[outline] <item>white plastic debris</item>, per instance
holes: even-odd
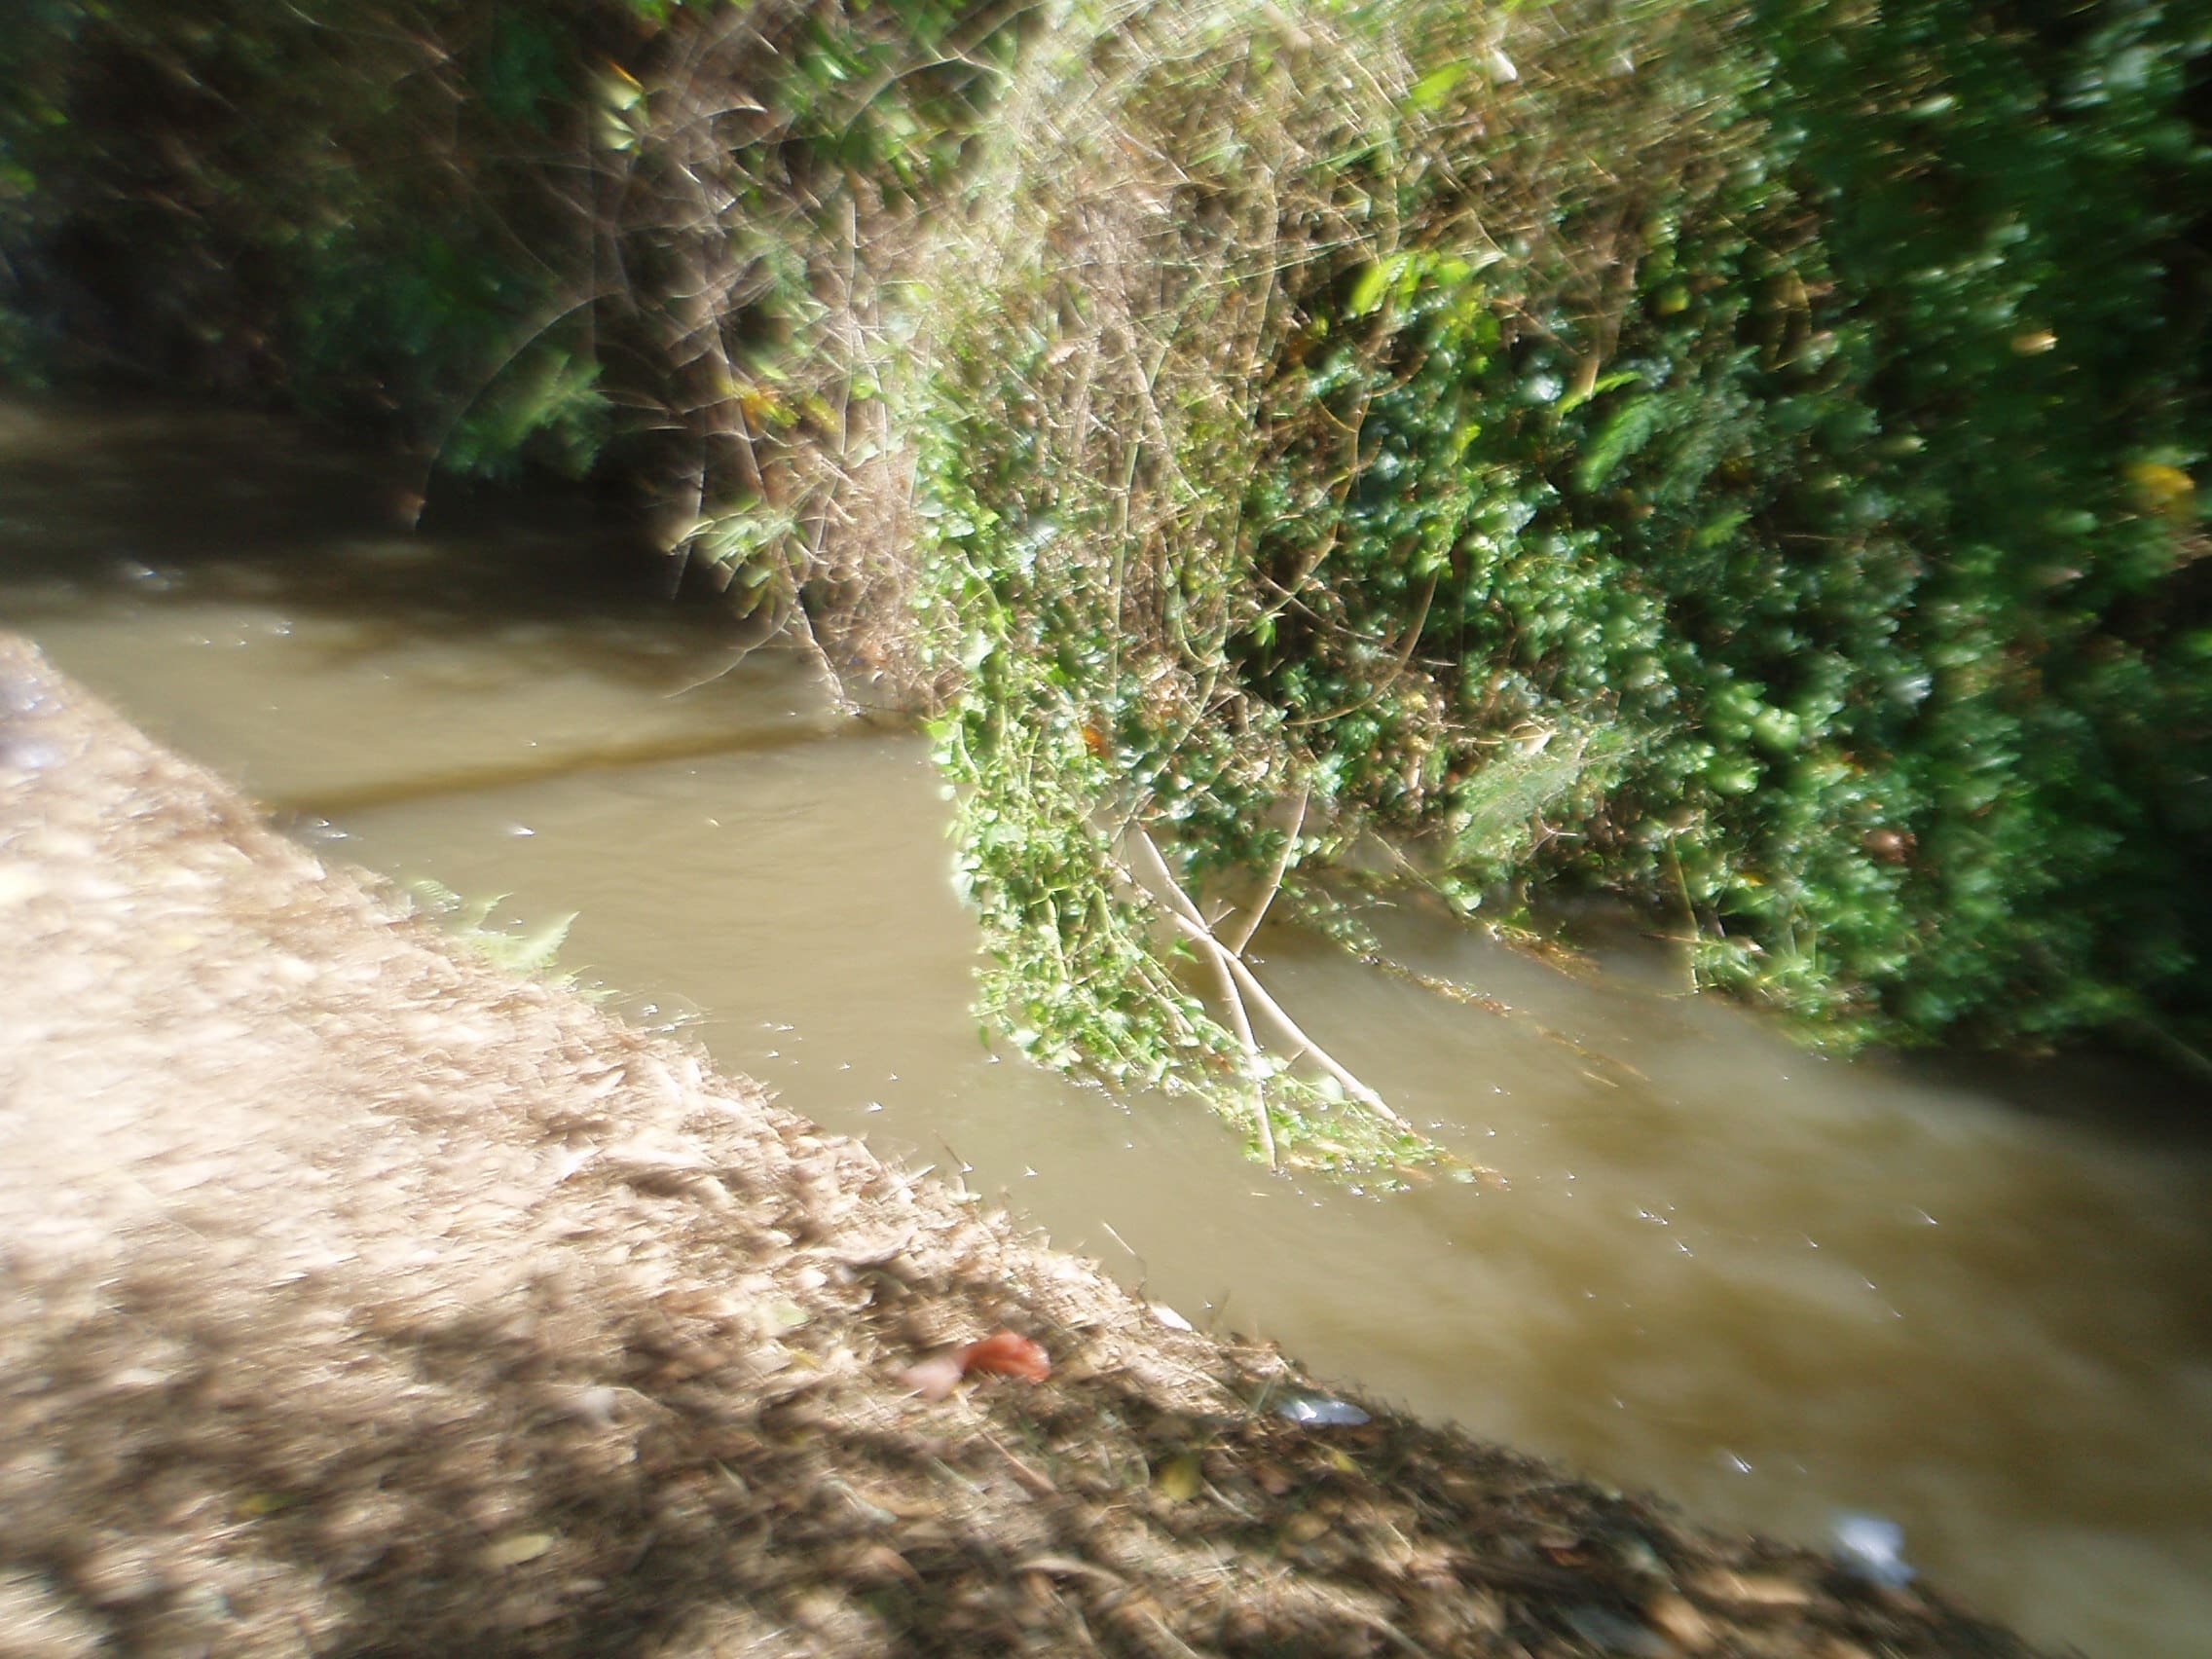
[[[1358,1407],[1345,1401],[1314,1395],[1291,1395],[1275,1406],[1276,1415],[1295,1422],[1309,1426],[1356,1426],[1371,1421],[1370,1415]]]
[[[1901,1526],[1878,1516],[1847,1514],[1838,1517],[1833,1528],[1836,1561],[1847,1572],[1872,1583],[1899,1589],[1914,1579],[1916,1570],[1902,1559],[1904,1537]]]

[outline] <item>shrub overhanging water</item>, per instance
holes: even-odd
[[[2187,1056],[2203,1046],[2212,901],[2212,570],[2194,482],[2204,464],[2210,0],[1984,12],[1933,0],[1555,0],[1549,5],[1144,5],[400,4],[40,0],[1,62],[14,360],[100,353],[389,424],[456,468],[595,467],[647,484],[668,540],[718,566],[739,604],[802,626],[843,673],[937,705],[940,756],[961,786],[960,863],[994,955],[984,1009],[1036,1058],[1203,1093],[1276,1160],[1373,1165],[1433,1155],[1275,1008],[1241,950],[1267,906],[1370,950],[1345,896],[1363,881],[1416,882],[1505,927],[1546,884],[1626,892],[1686,944],[1698,982],[1761,998],[1826,1042],[2149,1037]]]

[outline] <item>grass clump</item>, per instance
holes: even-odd
[[[569,989],[581,989],[574,972],[554,973],[577,912],[563,913],[527,932],[493,923],[492,917],[509,895],[471,900],[426,876],[407,883],[407,892],[412,907],[499,970],[521,977],[547,977]]]

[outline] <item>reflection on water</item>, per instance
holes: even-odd
[[[379,521],[382,498],[348,467],[258,427],[0,412],[0,615],[154,729],[299,812],[330,818],[337,851],[504,904],[517,927],[579,910],[565,956],[656,1018],[682,1012],[722,1061],[766,1080],[802,1111],[992,1192],[1192,1316],[1273,1335],[1326,1375],[1677,1498],[1701,1515],[1818,1538],[1844,1510],[1901,1522],[1908,1560],[1992,1613],[2106,1655],[2212,1655],[2212,1167],[2203,1143],[2110,1128],[2102,1095],[2142,1087],[2090,1069],[2057,1109],[2027,1113],[1925,1074],[1810,1059],[1721,1005],[1684,998],[1665,957],[1628,955],[1604,975],[1561,973],[1407,909],[1374,918],[1399,959],[1499,998],[1509,1015],[1446,1002],[1284,932],[1262,936],[1263,974],[1323,1044],[1510,1185],[1501,1193],[1439,1184],[1384,1200],[1267,1175],[1189,1108],[1113,1101],[989,1051],[968,1012],[974,933],[951,892],[943,800],[915,739],[838,736],[803,665],[761,653],[735,667],[713,614],[670,608],[648,564],[612,583],[588,533],[466,531],[412,541]]]

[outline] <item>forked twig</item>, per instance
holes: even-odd
[[[1257,1053],[1256,1038],[1250,1036],[1250,1009],[1257,1007],[1292,1048],[1292,1060],[1309,1057],[1343,1087],[1348,1096],[1401,1131],[1412,1132],[1410,1124],[1373,1089],[1312,1039],[1262,985],[1240,955],[1218,939],[1174,875],[1146,829],[1132,825],[1129,831],[1141,865],[1140,882],[1164,903],[1169,921],[1208,956],[1223,980],[1232,1019],[1240,1026],[1239,1039],[1252,1045],[1247,1053]]]
[[[1196,927],[1200,938],[1211,947],[1207,953],[1243,1055],[1245,1075],[1251,1086],[1255,1123],[1272,1169],[1280,1165],[1267,1106],[1264,1078],[1264,1061],[1250,1019],[1230,966],[1231,955],[1213,940],[1189,897],[1169,871],[1156,844],[1141,827],[1131,827],[1144,862],[1150,866],[1137,884],[1151,889],[1153,881],[1160,883],[1156,891],[1166,900],[1175,922],[1185,929]]]

